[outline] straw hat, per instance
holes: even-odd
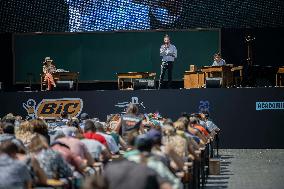
[[[52,62],[53,60],[49,57],[45,57],[45,62]]]

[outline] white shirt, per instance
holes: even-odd
[[[215,61],[213,62],[212,66],[222,66],[226,65],[226,63],[224,59],[220,59],[220,61],[219,62]]]
[[[97,141],[92,139],[87,139],[85,138],[80,141],[83,142],[87,148],[90,153],[92,157],[92,158],[97,159],[99,159],[101,152],[105,150],[106,149],[105,145],[104,145]]]
[[[101,135],[105,138],[109,148],[112,153],[117,153],[119,150],[119,148],[115,141],[113,137],[107,134],[100,132],[96,132],[96,133]]]
[[[160,56],[162,56],[162,60],[163,62],[167,61],[171,61],[173,62],[176,57],[177,59],[177,51],[176,47],[172,44],[171,44],[167,47],[164,46],[166,45],[162,45],[160,49]]]

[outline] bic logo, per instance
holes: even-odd
[[[118,102],[118,103],[113,106],[115,106],[119,108],[122,108],[123,109],[121,113],[125,113],[126,109],[130,103],[135,104],[138,106],[143,108],[144,109],[146,108],[141,100],[140,102],[138,98],[139,97],[132,97],[130,102],[126,101],[122,102]]]
[[[65,111],[66,112],[72,117],[77,117],[81,112],[83,107],[83,103],[82,99],[76,98],[63,98],[61,99],[43,99],[36,107],[36,103],[35,100],[31,99],[28,100],[27,103],[23,103],[23,106],[26,110],[29,116],[33,118],[37,117],[52,118],[56,118],[60,117],[61,113]]]

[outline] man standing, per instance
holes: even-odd
[[[161,70],[159,84],[159,88],[160,90],[162,83],[163,85],[164,76],[167,69],[168,72],[168,86],[170,89],[172,80],[172,74],[173,66],[175,58],[177,58],[177,51],[176,47],[172,44],[170,43],[170,39],[169,35],[165,35],[164,38],[164,44],[161,46],[160,51],[160,55],[162,58]]]

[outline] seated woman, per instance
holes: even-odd
[[[47,82],[47,90],[52,90],[53,87],[57,87],[56,86],[54,79],[52,75],[55,71],[56,73],[56,68],[53,62],[54,61],[49,58],[51,57],[46,57],[44,62],[43,63],[43,69],[44,77],[44,81]]]
[[[128,144],[128,134],[135,131],[135,132],[139,133],[139,130],[143,135],[144,131],[144,126],[142,122],[142,120],[138,113],[138,107],[134,104],[130,103],[127,108],[126,110],[126,114],[122,115],[119,120],[115,129],[113,130],[117,133],[121,133],[121,135],[124,141]]]
[[[29,146],[29,151],[35,156],[39,163],[41,168],[43,169],[48,179],[56,179],[72,177],[72,171],[69,165],[62,157],[59,153],[51,149],[48,144],[46,138],[41,135],[37,134],[32,138],[30,145]]]

